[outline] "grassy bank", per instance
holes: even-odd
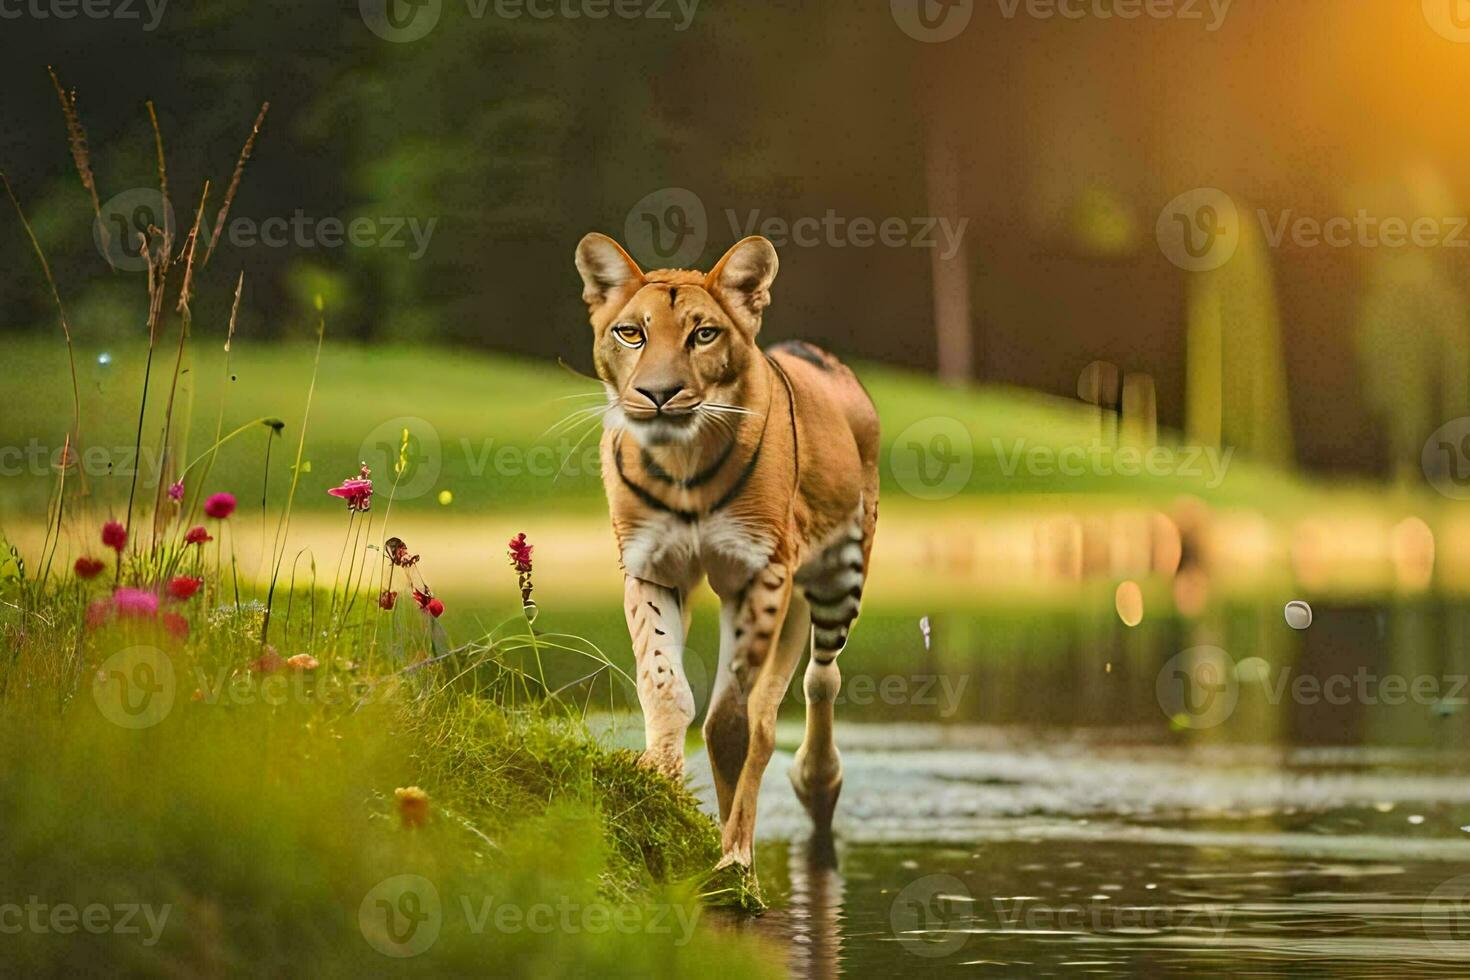
[[[376,975],[402,970],[505,975],[687,975],[716,968],[732,976],[770,975],[773,962],[750,942],[707,928],[700,894],[719,851],[715,827],[685,792],[637,765],[632,753],[606,751],[592,741],[570,696],[548,696],[521,641],[491,643],[414,668],[415,660],[442,642],[430,618],[416,609],[373,641],[360,630],[310,631],[298,597],[293,622],[273,632],[281,658],[310,651],[310,661],[262,663],[255,610],[207,607],[204,593],[162,607],[188,626],[143,613],[97,616],[95,604],[109,589],[70,584],[39,605],[27,602],[11,579],[0,604],[0,758],[0,865],[6,869],[0,903],[7,918],[6,969],[30,975],[113,973],[160,975]],[[551,661],[570,658],[548,638],[539,653]]]

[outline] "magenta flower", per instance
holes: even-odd
[[[203,526],[195,526],[187,532],[184,539],[187,544],[200,544],[214,539]]]
[[[327,494],[347,500],[348,511],[364,512],[370,509],[370,501],[373,491],[373,484],[370,478],[370,469],[364,463],[360,469],[359,476],[346,479],[338,486],[327,490]]]
[[[185,489],[182,479],[170,485],[167,492],[170,499],[175,502],[181,501],[184,495]]]
[[[104,524],[102,528],[102,542],[107,546],[118,552],[122,551],[125,547],[127,542],[127,531],[120,522],[110,521]]]
[[[152,592],[134,588],[118,588],[113,595],[113,604],[118,614],[122,616],[149,617],[155,616],[158,611],[158,596]]]
[[[237,505],[236,498],[230,493],[216,493],[207,499],[204,506],[204,511],[207,516],[217,519],[226,519],[235,511]]]

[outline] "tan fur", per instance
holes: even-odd
[[[842,777],[832,733],[832,703],[841,684],[835,661],[858,609],[877,521],[879,424],[872,403],[853,374],[834,357],[808,345],[787,345],[765,354],[755,345],[779,261],[772,245],[759,236],[736,243],[708,274],[687,270],[642,271],[613,240],[594,234],[584,238],[576,253],[594,333],[594,360],[612,403],[601,446],[605,490],[627,580],[627,610],[649,740],[645,760],[674,776],[683,770],[681,733],[690,720],[681,662],[689,593],[705,577],[722,603],[721,658],[705,726],[724,830],[725,863],[751,864],[756,794],[773,749],[775,716],[803,649],[813,648],[807,675],[808,733],[790,777],[819,826],[829,822]]]

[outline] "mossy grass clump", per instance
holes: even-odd
[[[0,611],[0,792],[0,866],[6,867],[4,900],[63,906],[147,907],[156,924],[136,934],[28,931],[7,944],[7,961],[18,971],[38,975],[64,973],[358,975],[404,969],[504,975],[681,975],[714,969],[731,976],[775,976],[777,965],[747,937],[701,928],[701,878],[719,857],[717,831],[684,788],[638,765],[634,753],[602,749],[576,715],[549,701],[510,703],[447,682],[465,669],[454,657],[407,673],[350,648],[316,651],[314,670],[256,671],[259,646],[227,617],[198,616],[186,641],[143,624],[122,621],[92,630],[72,624],[75,602]],[[384,935],[370,924],[387,909],[433,907],[434,940],[410,956],[384,955]],[[171,693],[168,708],[132,729],[107,696],[118,679]],[[113,659],[119,652],[142,648],[152,673]],[[280,638],[282,660],[308,639],[304,632]]]

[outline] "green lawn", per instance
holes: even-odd
[[[308,431],[298,508],[336,507],[324,490],[355,472],[359,459],[373,466],[379,497],[387,492],[404,427],[410,431],[408,461],[395,506],[422,512],[444,506],[472,510],[599,506],[595,424],[589,420],[547,433],[572,411],[600,404],[598,386],[556,365],[474,352],[406,347],[326,345]],[[1117,475],[1111,457],[1093,455],[1097,422],[1078,401],[1009,389],[950,390],[920,376],[872,366],[858,366],[883,419],[885,507],[991,495],[1096,494],[1163,501],[1186,492],[1219,502],[1277,503],[1301,489],[1299,483],[1233,458],[1225,469],[1191,450],[1161,458],[1166,475]],[[288,485],[311,375],[312,347],[301,342],[258,344],[236,339],[227,377],[223,352],[211,337],[195,336],[195,357],[180,389],[179,405],[192,404],[189,456],[198,455],[212,443],[224,394],[224,432],[261,417],[279,418],[286,426],[269,450],[270,499],[279,500]],[[65,349],[57,337],[35,335],[0,343],[12,379],[0,428],[0,522],[35,520],[53,488],[46,457],[57,458],[72,408]],[[137,347],[99,349],[81,342],[78,353],[85,466],[96,505],[114,511],[126,505],[145,352]],[[244,507],[261,496],[270,429],[255,425],[222,448],[207,489],[235,492]],[[160,347],[155,354],[138,483],[146,494],[156,483],[157,447],[173,372],[173,350]],[[1050,454],[1072,446],[1065,473]],[[941,456],[955,461],[950,471],[940,467]]]

